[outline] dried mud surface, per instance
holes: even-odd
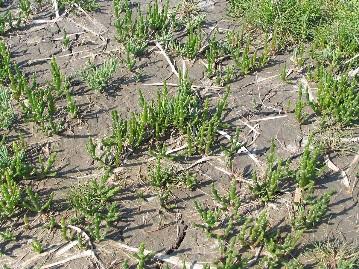
[[[177,208],[171,211],[162,210],[156,195],[148,186],[146,179],[146,169],[155,163],[146,152],[129,159],[113,180],[113,184],[121,185],[122,189],[119,199],[121,218],[104,241],[94,246],[104,268],[117,268],[130,255],[116,244],[120,243],[135,247],[144,242],[150,251],[166,251],[173,246],[184,229],[184,237],[174,250],[175,256],[187,261],[211,262],[219,255],[216,243],[193,225],[200,221],[193,204],[194,199],[211,204],[210,185],[214,182],[220,191],[226,191],[230,183],[230,177],[217,168],[227,169],[219,151],[212,159],[197,165],[193,168],[200,182],[200,189],[190,191],[179,187],[174,192]],[[119,69],[105,93],[99,94],[90,90],[80,81],[74,85],[75,98],[80,108],[81,118],[66,122],[65,133],[47,137],[30,125],[22,125],[11,133],[13,139],[18,139],[18,134],[22,133],[27,143],[43,150],[57,151],[57,177],[34,182],[35,189],[44,193],[55,192],[55,207],[61,209],[68,198],[67,194],[70,189],[96,177],[99,172],[85,148],[89,138],[99,139],[108,134],[111,127],[111,110],[117,110],[122,117],[128,117],[131,112],[138,110],[138,90],[142,89],[145,98],[154,98],[159,87],[144,85],[166,81],[178,83],[164,57],[154,47],[137,64],[142,68],[142,76],[139,82],[124,67]],[[312,128],[316,128],[315,122],[301,127],[288,107],[288,101],[295,102],[299,80],[302,75],[292,64],[289,54],[273,56],[270,64],[265,68],[242,78],[230,85],[229,110],[226,120],[242,129],[242,135],[249,145],[248,149],[261,162],[265,162],[265,153],[269,149],[272,139],[278,144],[278,154],[283,158],[295,158],[303,149],[303,142]],[[81,14],[71,14],[54,23],[40,24],[30,23],[5,37],[15,60],[26,73],[35,73],[39,81],[49,80],[49,61],[54,55],[66,76],[76,75],[90,58],[99,64],[111,55],[122,58],[122,48],[115,39],[114,19],[111,1],[103,1],[99,11],[90,14],[91,18]],[[350,191],[343,185],[339,174],[328,169],[319,185],[319,193],[328,189],[337,191],[331,203],[328,219],[315,231],[304,235],[303,242],[310,242],[335,235],[350,240],[358,239],[359,232],[359,208],[357,204],[358,190]],[[34,264],[30,260],[35,256],[29,243],[32,237],[42,242],[46,251],[60,248],[64,243],[59,232],[50,232],[42,226],[50,217],[42,215],[31,220],[31,230],[21,229],[22,220],[18,219],[17,241],[2,250],[6,255],[0,259],[0,264],[11,264],[15,268],[34,268],[63,259],[55,256],[44,256]],[[226,17],[226,1],[206,1],[215,3],[206,8],[207,17],[204,29],[207,33],[212,25],[225,28],[234,28],[238,26]],[[294,194],[288,191],[275,202],[268,205],[272,222],[277,223],[286,214]],[[235,171],[245,179],[256,165],[246,154],[238,154],[234,160]],[[206,82],[203,65],[199,62],[185,61],[194,85],[202,85]],[[351,145],[353,153],[336,153],[329,157],[334,164],[345,171],[355,155],[356,146]],[[57,268],[98,268],[90,258],[81,258],[67,263]],[[219,100],[225,89],[203,88],[199,94],[210,96],[213,101]],[[289,84],[280,80],[279,71],[284,62],[289,68],[294,67]],[[61,40],[65,31],[71,35],[72,49],[63,52]],[[33,19],[49,19],[54,15],[49,8],[39,12]],[[185,167],[197,160],[183,160],[168,163],[173,166]],[[249,203],[245,210],[252,213],[260,208],[254,203]],[[181,140],[171,139],[169,148],[175,148],[181,145]],[[243,183],[240,189],[245,200],[248,191]],[[355,182],[355,171],[348,171],[348,177]],[[77,248],[73,248],[68,255],[82,253]],[[182,59],[175,59],[178,67],[182,67]],[[137,198],[140,191],[146,194],[144,199]],[[170,91],[175,92],[176,87],[170,87]],[[57,219],[69,213],[63,212]],[[85,29],[101,34],[97,35]]]

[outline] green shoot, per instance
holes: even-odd
[[[113,75],[116,71],[118,67],[118,61],[114,59],[110,58],[112,59],[107,60],[101,65],[97,67],[92,63],[89,63],[86,67],[81,73],[81,77],[86,83],[89,88],[97,92],[100,92],[104,91]]]

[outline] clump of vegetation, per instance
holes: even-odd
[[[304,123],[307,117],[307,116],[303,110],[304,110],[306,104],[304,100],[303,99],[303,88],[302,84],[300,84],[298,90],[298,96],[295,104],[295,108],[294,110],[295,116],[299,123],[302,124]]]
[[[27,85],[24,90],[25,90],[24,94],[25,98],[21,104],[22,109],[25,116],[28,120],[34,122],[39,125],[40,129],[49,135],[58,133],[63,130],[62,123],[57,119],[58,109],[55,102],[55,97],[52,90],[50,88],[38,86],[38,85],[34,80],[31,86]]]
[[[278,38],[280,39],[279,44],[284,45],[288,42],[293,44],[294,42],[313,39],[314,33],[317,28],[327,22],[333,15],[331,11],[335,10],[335,6],[330,2],[322,0],[310,1],[286,0],[280,1],[260,0],[261,1],[246,0],[242,1],[232,0],[230,2],[229,10],[230,14],[237,17],[242,17],[245,21],[245,22],[258,28],[265,32],[270,32]]]
[[[240,149],[243,145],[243,144],[240,140],[240,130],[241,129],[237,128],[234,136],[231,136],[228,144],[226,148],[225,146],[222,151],[226,158],[226,162],[228,167],[232,168],[233,164],[233,160],[235,156]]]
[[[175,207],[171,203],[170,199],[172,196],[172,192],[175,186],[179,187],[184,186],[191,190],[194,190],[198,184],[197,179],[193,173],[187,172],[180,172],[173,170],[175,169],[170,169],[163,165],[161,161],[161,157],[157,157],[156,161],[156,165],[148,170],[148,175],[150,182],[151,186],[152,186],[157,190],[160,203],[161,206],[166,209]]]
[[[321,161],[320,157],[322,150],[320,146],[313,146],[312,142],[312,138],[310,137],[305,147],[299,162],[299,166],[297,170],[295,175],[296,181],[299,187],[304,190],[312,191],[315,184],[316,180],[319,176],[321,172],[321,168],[323,167],[322,161]]]
[[[133,256],[137,261],[136,269],[142,269],[146,268],[146,263],[147,263],[151,260],[154,255],[151,253],[145,253],[145,247],[144,243],[141,243],[139,246],[139,250],[137,253],[133,254]]]
[[[3,129],[9,129],[14,122],[15,118],[15,113],[13,107],[11,103],[11,96],[9,92],[6,88],[0,86],[0,128]]]
[[[255,196],[259,197],[265,203],[274,199],[280,191],[281,187],[281,184],[291,176],[291,173],[289,169],[289,162],[283,162],[283,160],[277,158],[275,154],[276,145],[272,142],[271,147],[267,156],[266,169],[264,175],[259,178],[256,171],[252,173],[253,186],[251,186],[251,190]]]
[[[59,1],[60,8],[64,8],[68,6],[70,7],[75,4],[79,6],[85,10],[85,11],[92,12],[98,10],[100,7],[99,2],[95,0],[63,0]]]
[[[117,39],[121,42],[126,44],[126,52],[136,57],[143,55],[148,46],[149,40],[153,39],[157,35],[159,36],[166,32],[169,26],[168,1],[165,1],[164,5],[161,9],[157,0],[149,4],[144,16],[139,5],[137,9],[136,19],[128,1],[114,1],[115,8],[116,21],[115,25],[117,33]]]
[[[302,203],[298,205],[295,214],[292,224],[296,229],[309,229],[313,228],[322,221],[328,211],[330,200],[333,194],[332,192],[328,192],[317,198],[312,197],[306,200]]]
[[[26,148],[24,142],[13,142],[12,145],[7,145],[3,139],[0,143],[0,198],[0,221],[11,218],[22,212],[26,209],[40,213],[46,211],[50,206],[52,202],[52,196],[49,197],[48,201],[42,198],[29,187],[25,188],[21,185],[21,180],[36,178],[42,178],[49,175],[53,175],[52,167],[55,159],[55,155],[51,155],[47,160],[40,158],[37,164],[33,164],[29,163],[26,156]]]
[[[81,73],[81,77],[86,83],[89,88],[97,92],[101,92],[105,90],[105,89],[108,85],[113,75],[116,71],[118,67],[118,61],[114,59],[110,58],[112,59],[107,60],[102,64],[100,66],[96,66],[92,63],[89,63]]]
[[[338,67],[342,70],[348,70],[357,67],[359,58],[355,58],[346,63],[345,60],[353,58],[359,51],[359,45],[357,41],[359,33],[358,27],[359,15],[359,3],[355,0],[343,1],[324,1],[331,5],[331,14],[329,18],[333,18],[328,23],[323,25],[315,31],[314,40],[312,44],[311,53],[312,57],[317,61],[319,65],[329,66],[335,71]]]
[[[10,89],[12,93],[12,97],[18,102],[23,112],[24,118],[29,121],[36,123],[42,131],[49,135],[60,133],[63,129],[63,121],[58,117],[60,113],[60,109],[57,105],[57,100],[65,96],[71,95],[69,88],[69,82],[61,72],[55,58],[52,58],[50,65],[51,67],[52,81],[45,85],[39,85],[34,77],[31,79],[27,78],[24,73],[20,70],[19,66],[11,61],[10,53],[5,44],[0,42],[0,81]],[[75,112],[75,104],[73,100],[70,100],[71,109],[69,113]]]
[[[347,74],[342,74],[338,79],[334,77],[335,76],[324,69],[317,71],[318,77],[318,83],[317,100],[314,102],[310,102],[313,109],[319,114],[331,118],[333,118],[337,121],[345,125],[349,125],[357,123],[359,118],[359,80],[356,78],[349,78]]]
[[[196,57],[200,50],[202,46],[202,35],[200,31],[201,30],[191,28],[188,32],[188,35],[186,39],[183,44],[181,43],[180,43],[176,45],[175,46],[176,51],[181,55],[185,57],[190,59],[194,59]]]
[[[84,225],[94,239],[99,240],[97,241],[104,239],[107,230],[119,217],[118,203],[115,201],[115,197],[120,191],[119,187],[109,185],[108,182],[109,174],[106,173],[103,177],[98,180],[93,180],[86,184],[71,191],[70,196],[71,207],[75,210],[78,221],[80,223],[84,222]]]
[[[324,241],[320,242],[314,244],[314,248],[309,254],[310,257],[316,259],[318,268],[322,269],[334,267],[332,268],[339,268],[348,269],[357,268],[359,265],[359,254],[357,248],[351,247],[348,243],[338,239],[334,238],[335,239],[328,239]]]
[[[223,115],[226,108],[229,91],[227,91],[223,97],[218,103],[213,113],[210,113],[209,100],[202,102],[192,90],[188,76],[184,76],[180,81],[179,93],[173,97],[169,96],[166,84],[161,92],[159,92],[157,99],[150,102],[146,101],[142,95],[140,97],[140,104],[142,108],[142,112],[137,114],[132,114],[132,117],[127,120],[121,119],[118,115],[116,111],[112,112],[112,134],[102,140],[104,151],[97,156],[96,147],[92,141],[89,142],[88,150],[93,158],[103,164],[110,164],[120,165],[126,152],[140,148],[148,139],[162,140],[170,131],[177,130],[186,136],[188,147],[188,152],[194,154],[198,152],[207,154],[211,152],[217,137],[217,131],[222,126]]]

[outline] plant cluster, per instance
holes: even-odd
[[[294,46],[295,62],[301,66],[305,64],[304,51],[304,43],[308,49],[308,55],[314,65],[314,78],[318,86],[318,97],[316,101],[309,102],[318,115],[331,118],[345,125],[356,124],[359,116],[358,108],[359,101],[357,77],[351,78],[349,72],[357,67],[359,58],[355,56],[359,53],[358,37],[359,5],[357,0],[344,1],[327,1],[323,0],[307,1],[290,0],[278,1],[263,0],[259,1],[247,0],[243,1],[231,0],[229,12],[236,17],[241,17],[249,25],[272,35],[272,40],[277,40],[278,47],[282,49],[288,46]],[[306,117],[302,113],[305,104],[302,100],[301,91],[295,109],[295,115],[301,124]],[[281,77],[286,78],[284,68]],[[307,69],[312,72],[313,64]]]
[[[207,65],[207,73],[209,77],[214,76],[216,83],[222,86],[232,82],[240,76],[244,76],[252,72],[257,69],[262,68],[267,65],[270,59],[270,43],[266,41],[262,49],[259,51],[253,41],[247,36],[243,34],[243,31],[229,31],[223,41],[218,41],[214,38],[209,41],[209,45],[206,51]],[[229,60],[226,66],[220,63],[225,59]],[[273,39],[272,42],[276,42]]]
[[[272,230],[267,211],[263,209],[256,217],[249,215],[243,215],[241,209],[242,204],[237,191],[237,184],[234,178],[227,194],[221,194],[212,184],[212,192],[213,206],[207,206],[195,200],[195,207],[202,222],[196,226],[203,229],[209,237],[217,239],[220,243],[222,256],[219,260],[217,267],[222,268],[247,268],[253,259],[248,254],[248,249],[263,248],[266,254],[256,259],[256,263],[262,268],[302,268],[299,262],[290,258],[291,253],[295,250],[303,233],[317,227],[326,217],[329,207],[330,199],[334,193],[328,192],[318,197],[314,196],[314,187],[316,180],[319,176],[322,165],[320,159],[320,147],[313,148],[310,138],[299,161],[299,167],[295,170],[289,169],[289,163],[276,158],[275,147],[273,142],[267,157],[266,169],[261,177],[257,177],[257,172],[252,172],[253,180],[249,186],[255,196],[265,203],[273,200],[283,190],[284,182],[293,183],[301,190],[302,199],[294,203],[293,217],[286,219],[285,225]],[[290,230],[286,229],[290,223]]]
[[[285,46],[288,42],[293,44],[298,41],[312,40],[313,38],[315,30],[329,20],[333,14],[330,12],[336,8],[330,2],[322,0],[310,1],[288,0],[278,1],[262,0],[258,1],[248,0],[241,1],[235,0],[231,0],[229,3],[229,13],[233,16],[242,18],[249,24],[260,29],[265,32],[269,31],[278,38],[282,39],[278,42],[281,46]]]
[[[108,85],[113,75],[116,71],[118,67],[118,61],[115,59],[111,58],[99,66],[97,66],[90,62],[88,64],[85,68],[81,73],[81,77],[86,83],[89,88],[97,92],[101,92],[105,90],[105,89]]]
[[[161,158],[157,158],[156,165],[151,169],[149,169],[148,174],[151,185],[158,191],[158,195],[160,204],[163,208],[170,208],[174,206],[170,204],[170,199],[172,195],[172,191],[175,186],[182,185],[186,187],[191,190],[195,189],[198,184],[197,179],[193,173],[187,172],[177,172],[172,169],[169,169],[163,166],[161,162]]]
[[[221,247],[221,257],[215,265],[219,268],[247,268],[252,257],[248,253],[249,250],[254,248],[263,247],[268,254],[261,257],[257,262],[261,268],[280,268],[290,262],[287,258],[298,244],[302,230],[293,230],[288,233],[271,232],[267,211],[263,211],[255,217],[242,215],[240,209],[242,204],[238,195],[236,188],[236,181],[233,181],[227,194],[221,195],[216,188],[212,185],[212,194],[213,200],[216,205],[215,207],[208,207],[199,202],[195,201],[195,207],[203,223],[196,226],[206,231],[207,235],[218,240]]]
[[[120,191],[119,187],[109,185],[108,181],[109,175],[107,172],[103,177],[98,180],[93,180],[83,186],[77,188],[70,193],[70,200],[72,208],[75,210],[77,216],[78,222],[85,221],[85,226],[93,238],[99,241],[104,239],[107,230],[119,217],[118,203],[114,201],[115,197]]]
[[[18,4],[19,12],[16,16],[14,15],[8,10],[5,11],[0,14],[0,36],[4,35],[5,34],[9,31],[18,27],[19,27],[22,22],[27,20],[31,13],[31,4],[29,0],[20,0]],[[1,4],[0,2],[0,6],[1,8]]]
[[[273,141],[271,147],[267,156],[266,169],[263,176],[262,175],[259,179],[256,170],[252,174],[253,185],[250,188],[254,195],[259,198],[265,203],[274,200],[280,191],[283,186],[284,181],[289,179],[291,175],[289,168],[289,162],[285,162],[281,159],[277,159],[275,152],[276,147]]]
[[[52,195],[47,202],[41,201],[39,195],[35,193],[30,187],[24,188],[20,181],[24,179],[29,179],[35,177],[42,177],[53,174],[51,170],[55,159],[55,155],[51,155],[48,160],[45,161],[40,159],[37,166],[31,165],[26,158],[26,151],[24,143],[19,143],[13,142],[11,146],[6,145],[5,141],[1,141],[0,146],[0,203],[1,207],[0,212],[0,221],[14,216],[21,212],[25,208],[31,211],[40,213],[47,210],[50,206],[52,201]]]
[[[309,103],[316,113],[326,116],[344,124],[345,125],[349,125],[357,123],[359,118],[359,80],[356,78],[349,78],[347,73],[342,74],[337,79],[334,75],[323,68],[322,68],[316,72],[318,81],[317,100]]]
[[[0,86],[0,129],[9,129],[14,122],[16,116],[13,107],[11,103],[11,96],[8,89]]]
[[[135,61],[135,57],[138,57],[144,54],[149,44],[149,40],[153,40],[156,36],[160,36],[165,32],[169,25],[168,2],[167,0],[161,9],[157,0],[149,4],[144,16],[139,5],[136,14],[132,11],[131,6],[128,0],[121,1],[119,0],[115,0],[114,2],[116,21],[115,25],[117,33],[117,38],[119,42],[126,43],[125,47],[126,53],[126,63],[130,70],[134,69]]]
[[[52,58],[50,63],[51,67],[52,81],[46,85],[40,86],[36,81],[35,77],[28,79],[20,69],[17,64],[12,63],[10,53],[3,42],[0,42],[0,82],[4,85],[8,85],[8,87],[11,91],[13,99],[18,102],[23,112],[25,119],[35,123],[40,127],[40,129],[49,135],[60,132],[63,128],[62,123],[58,118],[60,111],[55,102],[65,96],[68,103],[68,111],[71,117],[75,117],[78,111],[72,95],[69,88],[69,83],[68,81],[61,72],[55,58]]]
[[[218,103],[213,112],[210,109],[208,100],[203,101],[192,91],[191,84],[187,75],[180,78],[178,93],[172,97],[168,94],[167,86],[165,85],[162,91],[158,92],[157,100],[147,101],[140,94],[140,104],[143,111],[137,114],[133,113],[131,117],[127,120],[121,119],[116,111],[112,111],[112,134],[102,140],[103,150],[99,156],[95,144],[91,139],[88,144],[88,150],[93,159],[98,161],[103,164],[110,164],[120,165],[127,153],[143,146],[145,142],[154,139],[158,141],[167,137],[172,131],[177,130],[186,137],[187,146],[187,154],[192,155],[197,153],[210,153],[214,146],[217,136],[217,130],[223,126],[223,114],[226,108],[229,91],[226,91],[225,95]]]
[[[62,10],[63,9],[66,7],[71,7],[75,5],[75,4],[79,6],[86,11],[91,12],[98,10],[100,7],[100,5],[98,1],[94,0],[60,0],[59,2],[59,6]]]

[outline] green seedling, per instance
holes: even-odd
[[[70,200],[72,208],[75,210],[77,217],[85,220],[86,227],[90,232],[94,239],[99,241],[103,239],[105,234],[102,233],[103,227],[103,223],[107,227],[113,224],[119,217],[118,207],[117,203],[113,201],[115,196],[120,192],[119,187],[109,186],[107,182],[109,175],[106,173],[101,179],[89,181],[91,182],[70,192]]]
[[[71,41],[68,35],[67,34],[66,30],[64,30],[64,35],[62,41],[62,43],[64,50],[68,50],[70,48],[71,42]]]
[[[55,217],[51,216],[49,220],[49,221],[46,226],[50,231],[54,231],[56,227],[57,228],[61,226],[56,222],[56,221]]]
[[[4,219],[9,218],[13,216],[20,210],[21,204],[21,191],[20,186],[16,183],[8,172],[6,172],[2,181],[0,184],[0,191],[2,199],[0,201],[1,208],[0,211],[0,219]]]
[[[308,200],[301,204],[299,204],[297,209],[295,213],[295,216],[292,222],[293,227],[298,230],[305,230],[313,228],[322,221],[328,211],[330,200],[334,192],[325,192],[321,197]]]
[[[193,173],[189,172],[185,172],[185,173],[179,175],[179,177],[178,181],[184,184],[187,188],[191,190],[195,190],[199,184],[197,178]]]
[[[20,14],[20,18],[23,17],[21,18],[27,19],[29,16],[31,12],[31,4],[29,0],[20,0],[19,2]]]
[[[13,16],[11,12],[10,11],[6,11],[1,14],[0,15],[0,36],[4,34],[9,30],[13,28]]]
[[[232,82],[236,79],[236,73],[237,71],[235,67],[231,65],[227,65],[224,70],[221,70],[217,69],[216,72],[216,84],[222,86],[222,87]]]
[[[288,78],[288,72],[286,64],[285,64],[281,67],[280,72],[280,79],[284,82],[286,82]]]
[[[239,214],[239,209],[241,202],[237,192],[237,185],[235,181],[232,181],[230,188],[227,194],[220,194],[213,184],[211,190],[212,194],[212,198],[217,206],[212,208],[205,206],[197,201],[195,201],[195,207],[201,218],[203,223],[201,224],[196,224],[196,226],[206,231],[207,235],[212,238],[216,238],[222,240],[227,240],[232,232],[235,224],[242,220]],[[221,227],[221,223],[226,223],[225,227]]]
[[[104,91],[118,67],[118,61],[114,59],[109,59],[104,62],[104,63],[97,67],[92,63],[89,63],[81,73],[81,77],[86,83],[89,88],[97,92],[101,92]]]
[[[238,235],[238,239],[241,243],[242,245],[246,246],[246,245],[254,247],[260,244],[265,242],[268,235],[268,230],[269,226],[268,215],[266,212],[262,212],[257,218],[248,217],[245,221],[243,225],[241,230]]]
[[[312,148],[312,138],[310,137],[308,142],[305,147],[304,151],[300,159],[299,166],[296,172],[296,181],[298,185],[301,189],[307,190],[310,192],[312,191],[316,181],[320,174],[322,166],[322,162],[320,160],[321,149],[319,146]]]
[[[300,84],[298,90],[298,95],[295,106],[295,111],[294,109],[295,116],[299,123],[302,124],[304,123],[307,117],[307,116],[303,110],[305,107],[305,103],[303,100],[303,88],[302,84]]]
[[[32,85],[25,88],[25,94],[26,98],[21,105],[26,117],[30,120],[38,124],[41,130],[49,135],[56,134],[63,130],[62,123],[57,121],[55,117],[58,112],[55,102],[55,98],[50,88],[43,88],[38,86],[36,82],[33,82]]]
[[[226,34],[226,36],[224,42],[226,53],[230,53],[235,50],[241,49],[244,43],[244,38],[245,38],[243,29],[239,30],[241,31],[228,31]]]
[[[196,201],[195,202],[195,206],[196,210],[200,216],[202,221],[203,221],[203,224],[197,224],[196,226],[201,228],[205,230],[206,231],[208,236],[212,237],[216,237],[215,233],[214,232],[215,230],[218,226],[220,222],[221,218],[222,211],[219,209],[210,209],[206,207],[200,203]]]
[[[254,51],[251,55],[250,50],[250,43],[248,40],[247,43],[243,49],[241,48],[234,48],[231,53],[233,59],[237,68],[240,70],[243,75],[247,75],[248,74],[256,68],[258,64],[257,51]]]
[[[280,236],[279,234],[274,235],[265,240],[265,244],[266,248],[270,254],[262,260],[261,265],[265,268],[296,268],[303,268],[301,264],[297,260],[286,261],[285,257],[291,253],[298,245],[299,241],[303,235],[303,233],[300,229],[284,236]]]
[[[38,193],[34,193],[32,189],[28,187],[26,190],[27,197],[25,199],[23,203],[24,207],[30,210],[31,211],[39,213],[42,213],[49,210],[53,201],[53,194],[51,194],[48,200],[48,201],[45,202],[40,200],[40,197]]]
[[[0,129],[8,129],[11,127],[15,120],[15,113],[13,107],[11,103],[11,96],[8,90],[9,89],[4,88],[0,86]]]
[[[122,269],[130,269],[130,267],[128,263],[128,260],[127,259],[122,263],[121,268]]]
[[[42,245],[41,242],[37,241],[39,240],[34,239],[31,243],[32,250],[36,253],[41,254],[43,251],[44,250]]]
[[[2,41],[0,41],[0,82],[3,83],[7,83],[9,79],[9,73],[11,73],[12,65],[10,52],[7,47],[5,43]]]
[[[25,214],[23,218],[24,227],[27,231],[28,230],[30,229],[30,225],[29,218],[27,214]]]
[[[78,232],[76,236],[77,244],[78,248],[81,249],[86,249],[86,241],[84,241],[83,235],[79,233]]]
[[[28,178],[30,178],[33,174],[35,167],[30,165],[26,160],[25,147],[24,143],[20,141],[19,143],[13,142],[11,146],[6,146],[5,141],[1,141],[0,146],[0,170],[1,174],[5,174],[7,172],[14,180],[18,180]]]
[[[146,251],[144,243],[142,243],[139,245],[138,252],[134,254],[133,255],[133,256],[137,261],[136,269],[145,269],[146,267],[146,263],[150,261],[153,257],[153,254]]]
[[[239,150],[243,145],[240,141],[240,129],[238,128],[237,127],[235,135],[231,137],[229,143],[227,147],[223,148],[223,153],[226,158],[226,160],[227,166],[232,168],[233,164],[233,160],[235,155],[236,155]]]
[[[202,37],[201,33],[197,30],[190,28],[188,34],[187,38],[184,44],[179,44],[177,49],[180,53],[182,55],[190,59],[194,59],[197,55],[201,48],[202,42]]]
[[[66,95],[67,105],[67,110],[71,118],[76,118],[78,116],[79,112],[78,108],[74,99],[73,95],[70,95],[72,94],[68,92]]]
[[[61,8],[62,7],[64,8],[67,6],[71,7],[72,6],[75,4],[80,6],[80,7],[86,11],[91,12],[98,10],[100,8],[100,4],[95,0],[61,0],[59,3]]]
[[[251,190],[255,196],[261,199],[265,203],[274,200],[277,195],[280,191],[280,184],[282,184],[284,180],[288,179],[290,175],[289,166],[289,162],[284,162],[276,157],[275,151],[276,147],[273,141],[268,155],[267,156],[266,168],[265,173],[262,177],[258,178],[257,172],[252,173],[253,186],[251,186]]]
[[[153,4],[149,4],[147,14],[147,18],[148,24],[150,29],[154,31],[160,31],[167,27],[169,1],[167,0],[166,0],[161,10],[159,7],[158,0],[155,0]]]
[[[66,83],[65,79],[60,70],[60,68],[57,63],[55,58],[53,56],[50,63],[51,67],[52,81],[52,86],[60,97],[63,94]]]
[[[161,206],[164,208],[169,208],[170,206],[169,199],[171,195],[170,185],[174,183],[174,175],[172,171],[166,168],[163,168],[161,164],[160,160],[158,157],[156,166],[151,170],[149,172],[149,177],[151,185],[157,189],[159,193],[158,195],[160,202]]]
[[[4,230],[6,231],[1,231],[0,234],[1,241],[4,242],[15,241],[16,239],[16,237],[14,233],[8,229]]]
[[[68,229],[65,218],[63,216],[61,219],[60,225],[62,238],[66,241],[68,241],[72,239],[72,235],[69,235],[68,233]]]
[[[208,48],[206,51],[206,57],[207,61],[206,72],[208,76],[208,77],[212,77],[215,75],[216,71],[216,60],[219,55],[219,50],[217,42],[214,40],[210,39],[209,43]]]
[[[130,72],[131,70],[131,72],[135,70],[136,61],[135,56],[132,52],[131,54],[130,47],[129,49],[130,45],[131,44],[127,44],[126,49],[126,55],[125,62],[127,67]]]
[[[54,175],[52,169],[55,159],[56,154],[51,154],[49,158],[46,160],[43,158],[39,158],[39,162],[36,164],[31,164],[27,161],[26,154],[27,149],[25,143],[20,140],[20,142],[13,142],[11,146],[6,145],[4,140],[0,142],[0,174],[7,172],[16,180],[29,179],[34,176],[42,177],[50,175]]]
[[[150,171],[149,172],[149,176],[152,187],[153,186],[160,189],[167,189],[168,185],[171,185],[169,184],[173,183],[173,172],[170,170],[162,167],[160,160],[161,159],[157,159],[157,163],[154,169]]]
[[[129,9],[130,9],[130,1],[128,0],[113,0],[114,13],[116,18],[118,18],[122,12],[124,12]]]
[[[303,44],[300,44],[299,46],[293,49],[293,54],[292,58],[295,64],[300,67],[303,67],[305,63],[305,59],[304,55],[305,49]]]

